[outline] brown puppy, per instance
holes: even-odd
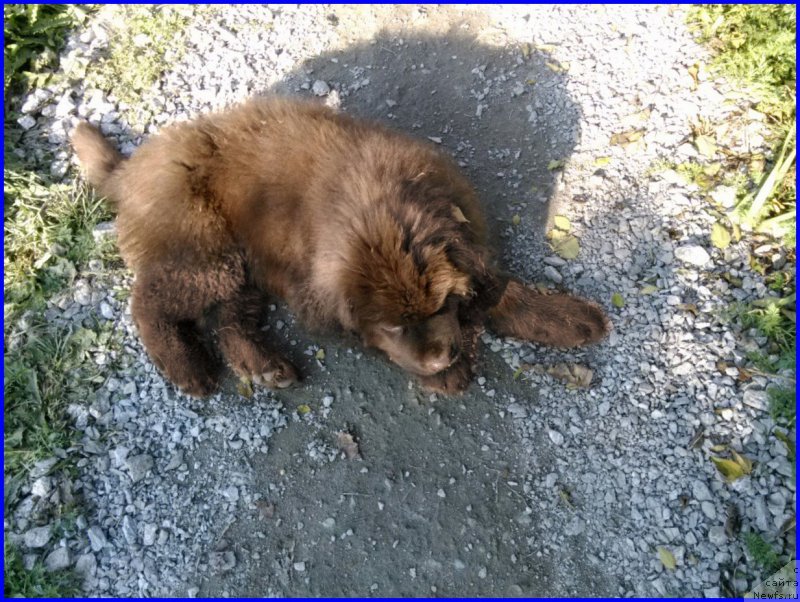
[[[562,294],[542,295],[497,272],[486,244],[486,228],[476,195],[450,159],[431,147],[372,123],[356,120],[313,103],[264,98],[252,100],[234,109],[166,128],[125,160],[90,124],[79,124],[71,140],[93,186],[117,203],[119,243],[123,258],[136,275],[132,301],[132,313],[151,358],[167,377],[190,395],[203,396],[214,392],[222,369],[213,342],[236,373],[271,387],[286,387],[298,378],[291,364],[270,348],[257,324],[268,294],[282,298],[309,327],[339,327],[357,333],[366,345],[383,350],[392,361],[418,377],[426,388],[447,393],[461,392],[469,385],[479,334],[486,320],[497,334],[566,347],[598,341],[609,327],[604,313],[590,302]]]

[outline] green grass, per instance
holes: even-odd
[[[784,127],[794,119],[793,96],[795,92],[796,68],[795,46],[796,42],[796,12],[794,6],[773,4],[755,5],[732,4],[724,5],[699,5],[691,9],[689,20],[703,42],[707,43],[715,53],[713,66],[724,74],[748,85],[760,98],[760,109]]]
[[[19,165],[20,161],[13,151],[22,136],[22,128],[16,123],[20,99],[29,91],[45,84],[51,79],[59,63],[58,54],[64,45],[68,34],[75,26],[84,21],[87,15],[92,9],[91,5],[5,4],[4,10],[4,167]]]
[[[796,11],[793,5],[763,5],[732,4],[728,5],[697,5],[689,11],[688,21],[700,40],[708,45],[715,54],[711,66],[714,72],[725,76],[745,87],[758,99],[758,109],[766,115],[770,130],[775,160],[766,170],[753,170],[750,174],[751,185],[749,190],[742,188],[739,210],[744,225],[776,237],[789,247],[795,247],[796,197],[796,108]]]
[[[39,559],[30,571],[24,568],[21,554],[7,543],[4,547],[4,593],[6,597],[38,598],[43,597],[68,597],[80,595],[79,577],[72,571],[47,572]]]
[[[58,65],[58,53],[63,48],[68,32],[85,19],[88,11],[86,6],[59,4],[5,4],[4,9],[4,92],[6,96],[6,111],[8,111],[9,93],[25,93],[29,88],[42,85]]]
[[[767,337],[773,349],[768,351],[794,357],[796,330],[795,321],[789,316],[793,316],[795,300],[793,295],[781,299],[769,298],[756,301],[746,310],[741,313],[742,324],[746,328],[756,328]]]
[[[4,472],[6,488],[5,510],[13,509],[16,498],[14,487],[25,479],[35,461],[54,455],[57,448],[67,449],[74,443],[76,434],[65,411],[70,402],[86,403],[104,380],[107,367],[99,367],[93,359],[92,352],[121,348],[120,334],[113,332],[111,324],[106,322],[92,324],[91,328],[54,324],[42,316],[48,299],[65,291],[91,258],[102,258],[106,266],[113,262],[121,264],[111,241],[95,242],[92,232],[94,224],[111,216],[104,203],[81,186],[52,184],[34,174],[5,170],[4,232],[5,236],[4,273],[5,300],[4,311]],[[16,551],[6,548],[5,594],[20,596],[65,596],[76,592],[76,578],[69,572],[53,574],[45,572],[39,562],[30,572],[24,569]]]
[[[110,219],[112,215],[105,203],[83,186],[52,184],[31,172],[4,170],[4,191],[5,197],[4,218],[4,262],[5,318],[13,320],[24,309],[41,309],[45,299],[72,282],[76,274],[76,266],[87,261],[91,256],[103,256],[108,249],[99,248],[91,232],[97,223]]]
[[[794,425],[796,418],[795,396],[794,391],[786,388],[775,387],[768,389],[770,414],[776,423],[789,427]]]
[[[91,70],[89,77],[97,87],[115,95],[121,100],[134,105],[141,97],[162,75],[166,66],[179,59],[183,48],[182,40],[184,30],[189,21],[186,7],[141,5],[119,6],[122,13],[118,21],[119,25],[110,40],[110,48],[107,57]],[[169,62],[165,61],[166,54],[172,54]]]
[[[88,328],[60,325],[46,321],[43,315],[48,300],[65,291],[91,258],[104,259],[104,266],[121,265],[112,240],[95,241],[91,231],[97,223],[112,217],[103,201],[79,185],[54,184],[32,172],[8,168],[4,172],[4,296],[4,472],[6,488],[3,505],[8,512],[16,502],[15,487],[25,479],[35,461],[54,455],[57,448],[67,449],[74,443],[75,435],[64,409],[72,402],[85,403],[104,380],[107,367],[100,368],[92,359],[92,352],[120,348],[119,334],[112,332],[110,323],[97,323]],[[45,572],[39,562],[30,572],[25,570],[16,551],[6,548],[5,594],[20,596],[62,596],[77,593],[75,577],[69,572],[54,574]],[[56,527],[62,524],[57,516]]]
[[[5,422],[4,429],[5,471],[9,476],[25,475],[36,461],[53,455],[56,448],[64,449],[70,446],[74,435],[64,410],[70,402],[85,402],[104,379],[105,370],[92,361],[91,352],[101,350],[118,343],[110,329],[97,327],[93,329],[61,326],[55,326],[41,319],[32,318],[24,329],[8,335],[7,348],[4,354],[4,412]]]
[[[754,532],[749,532],[744,535],[744,540],[745,546],[756,564],[762,568],[765,575],[771,575],[781,568],[782,565],[778,554],[772,546],[760,535]]]

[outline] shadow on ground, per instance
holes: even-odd
[[[276,394],[290,410],[306,403],[313,411],[272,438],[270,454],[253,460],[261,509],[238,516],[220,539],[220,547],[230,546],[238,560],[234,571],[213,575],[200,569],[201,595],[374,596],[575,595],[615,594],[617,590],[605,577],[583,566],[583,542],[576,537],[569,548],[543,553],[536,548],[538,508],[530,507],[522,483],[524,474],[550,472],[547,435],[524,448],[504,410],[512,398],[527,406],[538,402],[530,387],[513,380],[506,363],[486,350],[480,371],[486,380],[473,386],[463,398],[431,400],[399,370],[375,355],[332,337],[311,336],[297,329],[281,309],[271,317],[289,323],[277,334],[306,379],[299,387]],[[564,76],[553,69],[547,56],[529,48],[488,46],[456,30],[444,36],[398,38],[386,33],[369,42],[307,61],[272,91],[309,96],[315,80],[325,81],[348,114],[376,119],[420,138],[434,138],[460,162],[485,203],[495,241],[504,252],[501,235],[512,227],[512,216],[520,215],[520,227],[542,236],[555,183],[547,162],[568,157],[578,137],[579,112],[564,90]],[[358,439],[362,458],[328,460],[338,431],[349,431]],[[303,352],[313,343],[327,350],[324,368]],[[326,393],[335,398],[327,420],[319,419]]]

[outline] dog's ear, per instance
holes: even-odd
[[[450,260],[456,268],[469,276],[473,295],[471,306],[478,310],[487,311],[499,303],[509,280],[508,276],[496,270],[489,262],[486,251],[473,245],[457,244],[449,247],[447,253]]]

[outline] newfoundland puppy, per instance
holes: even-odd
[[[135,275],[131,312],[149,354],[159,369],[185,393],[203,397],[216,391],[224,360],[240,376],[275,389],[288,386],[299,378],[292,364],[273,349],[259,325],[269,294],[283,299],[309,328],[340,328],[355,333],[366,346],[381,349],[389,359],[417,377],[425,389],[449,394],[460,393],[468,387],[477,353],[477,339],[485,324],[497,334],[566,348],[599,341],[608,331],[608,319],[596,305],[567,294],[542,294],[497,270],[487,245],[486,226],[475,192],[451,160],[431,145],[313,103],[277,98],[256,98],[228,111],[165,128],[126,159],[91,125],[81,122],[72,136],[73,146],[91,184],[116,203],[119,247],[123,258]]]

